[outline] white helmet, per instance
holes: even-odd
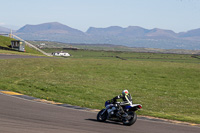
[[[128,95],[129,94],[128,90],[123,90],[122,93],[122,95]]]

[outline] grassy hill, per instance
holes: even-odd
[[[2,36],[0,36],[0,47],[9,48],[7,49],[11,48],[9,46],[11,45],[11,41],[14,40],[16,40],[8,37]]]
[[[32,55],[30,54],[39,55],[44,55],[38,51],[34,49],[29,47],[30,46],[25,45],[25,48],[26,52],[24,53],[25,52],[20,52],[12,49],[10,48],[11,42],[12,40],[16,40],[15,39],[3,36],[0,36],[0,53],[4,53],[15,54],[27,54]]]

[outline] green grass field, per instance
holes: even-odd
[[[100,109],[104,107],[104,102],[121,93],[122,89],[128,89],[133,97],[133,102],[143,104],[143,109],[138,114],[158,117],[191,122],[200,123],[200,64],[200,59],[191,57],[192,55],[157,54],[145,53],[115,52],[93,51],[85,51],[80,50],[76,51],[68,51],[73,56],[69,58],[55,58],[33,59],[10,59],[8,60],[0,59],[0,67],[1,71],[0,76],[0,89],[5,90],[9,90],[44,99],[86,107]]]
[[[153,61],[170,62],[175,62],[192,63],[199,63],[200,61],[200,55],[182,54],[170,54],[152,53],[143,53],[131,52],[113,51],[103,51],[85,50],[72,50],[54,49],[42,49],[45,51],[49,53],[51,53],[56,51],[60,51],[69,52],[72,56],[72,58],[79,58],[104,59],[109,58],[125,60],[132,60],[149,61]]]

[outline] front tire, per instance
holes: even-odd
[[[137,114],[133,111],[127,112],[128,114],[128,118],[127,119],[123,119],[123,124],[129,126],[133,125],[136,121],[137,119]]]
[[[107,111],[105,111],[102,115],[102,112],[106,109],[102,109],[97,115],[97,120],[101,122],[102,122],[106,121],[107,117]]]

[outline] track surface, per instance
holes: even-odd
[[[113,122],[96,122],[96,112],[90,112],[63,107],[61,107],[54,105],[36,102],[2,94],[0,92],[0,133],[121,133],[125,132],[144,133],[200,133],[200,128],[191,126],[174,124],[162,122],[155,122],[147,120],[142,120],[138,119],[134,125],[130,126],[123,126],[122,124]]]

